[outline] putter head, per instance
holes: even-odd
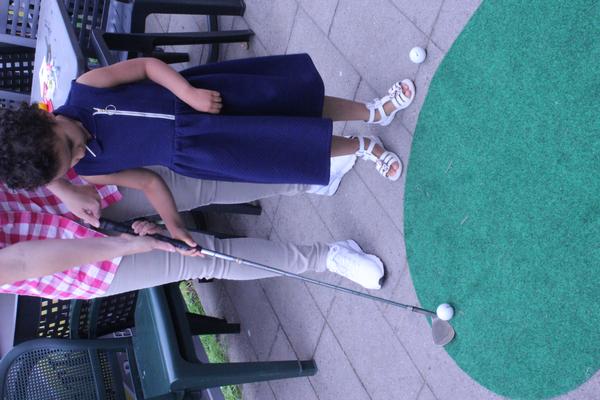
[[[432,332],[433,340],[435,344],[440,346],[444,346],[453,340],[455,334],[454,330],[448,321],[441,320],[437,317],[432,317]]]

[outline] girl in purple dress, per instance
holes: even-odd
[[[408,80],[396,83],[385,97],[366,104],[325,96],[323,82],[309,57],[302,54],[246,59],[200,66],[178,73],[159,60],[146,58],[134,59],[85,73],[74,82],[67,103],[50,115],[26,106],[17,111],[2,111],[0,134],[0,178],[10,186],[29,188],[46,184],[61,198],[69,198],[72,188],[61,178],[72,167],[89,182],[95,184],[112,184],[142,190],[161,216],[172,236],[194,245],[176,210],[172,195],[161,178],[143,166],[164,165],[178,174],[201,179],[262,183],[299,183],[325,186],[339,183],[330,181],[331,158],[355,155],[375,162],[377,170],[389,180],[397,180],[402,172],[402,161],[394,154],[385,150],[376,138],[332,136],[332,121],[357,120],[387,125],[398,111],[408,106],[415,97],[414,85]],[[94,218],[97,210],[87,210]]]

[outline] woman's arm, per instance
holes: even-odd
[[[138,236],[124,235],[120,237],[111,237],[76,239],[54,239],[27,241],[16,243],[0,250],[0,284],[10,283],[25,279],[36,278],[63,271],[71,267],[127,255],[146,252],[156,249],[171,251],[175,250],[171,245],[146,236]]]
[[[80,76],[77,82],[93,87],[104,88],[117,86],[123,84],[149,79],[169,90],[188,105],[198,111],[212,113],[220,113],[222,102],[219,92],[197,88],[191,86],[185,78],[162,61],[152,58],[137,58],[117,63],[110,66],[94,69]]]
[[[195,246],[196,244],[187,230],[183,221],[177,209],[174,199],[170,190],[160,175],[150,170],[142,168],[121,171],[117,173],[107,175],[89,176],[82,177],[88,181],[88,182],[101,185],[111,184],[135,189],[142,190],[154,208],[161,217],[172,237],[178,239],[183,240],[191,246]],[[184,252],[183,255],[198,255],[197,252]]]

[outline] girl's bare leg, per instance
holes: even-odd
[[[325,96],[323,110],[323,117],[328,118],[334,121],[355,121],[359,120],[364,121],[368,120],[369,116],[369,112],[364,103],[344,99],[335,97]]]
[[[369,112],[364,103],[335,97],[325,96],[323,110],[323,117],[328,118],[334,121],[367,121],[369,118]],[[383,106],[387,114],[394,110],[394,106],[390,101]],[[402,86],[404,94],[408,97],[412,96],[410,89],[404,83]],[[379,120],[380,116],[378,111],[376,110],[375,121]]]
[[[354,138],[350,138],[339,136],[332,136],[331,157],[343,156],[353,154],[357,152],[359,144],[358,139]]]

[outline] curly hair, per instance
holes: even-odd
[[[53,130],[54,122],[46,113],[38,108],[37,104],[30,105],[23,103],[16,109],[0,109],[0,180],[5,182],[12,189],[32,189],[49,183],[57,175],[59,168],[59,161],[56,146],[56,136]]]

